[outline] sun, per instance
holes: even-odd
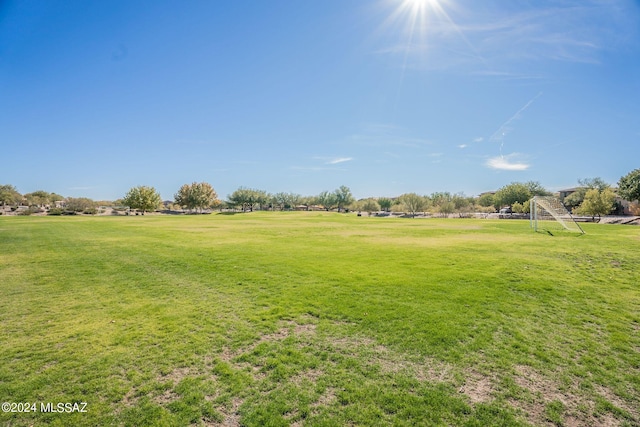
[[[428,35],[433,33],[444,27],[450,27],[453,23],[446,10],[451,7],[452,0],[387,0],[387,3],[392,4],[392,9],[383,26],[386,27],[396,28],[400,30],[406,46],[419,45],[425,45]]]

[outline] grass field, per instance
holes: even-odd
[[[257,213],[232,215],[115,217],[0,217],[0,401],[37,403],[36,413],[0,412],[0,425],[154,426],[215,425],[409,425],[496,426],[503,425],[640,426],[640,228],[586,224],[586,235],[533,233],[526,221],[367,218],[329,213]],[[41,403],[85,403],[87,413],[43,413]]]

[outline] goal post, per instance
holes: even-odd
[[[551,196],[534,196],[530,202],[530,221],[531,227],[537,232],[540,228],[550,232],[553,229],[565,230],[582,234],[584,234],[583,230],[575,220],[571,214],[557,197]]]

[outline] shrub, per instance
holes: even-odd
[[[29,207],[29,208],[25,210],[22,210],[17,214],[23,216],[27,216],[31,215],[35,213],[39,213],[43,212],[40,208],[34,207]]]
[[[63,214],[63,209],[59,208],[52,208],[48,211],[48,215],[57,216],[59,216]]]

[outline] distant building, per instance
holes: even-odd
[[[575,192],[580,188],[578,187],[573,187],[575,188],[571,188],[560,190],[558,192],[558,196],[561,202],[562,201],[566,198],[566,197]]]

